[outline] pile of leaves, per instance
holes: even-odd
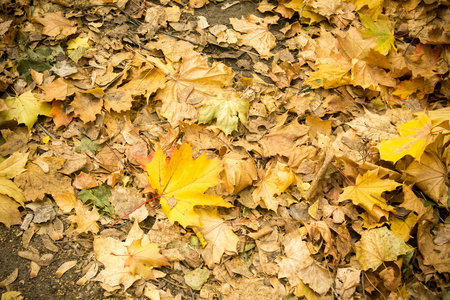
[[[79,285],[95,280],[109,293],[153,299],[180,299],[195,293],[202,299],[354,299],[410,299],[448,297],[450,265],[449,171],[450,167],[450,109],[447,105],[450,94],[450,17],[448,1],[287,0],[252,2],[193,0],[142,1],[138,0],[33,1],[23,0],[3,3],[0,19],[0,135],[0,222],[7,227],[22,225],[24,250],[18,255],[30,261],[30,278],[38,276],[40,268],[51,264],[56,240],[90,245],[96,258],[85,266]],[[253,7],[253,13],[240,17],[231,17],[222,24],[201,14],[239,9]],[[161,289],[155,284],[170,273],[180,289]],[[42,239],[49,253],[41,254],[27,246],[31,239]],[[62,276],[77,264],[77,260],[62,264],[54,276]],[[8,288],[18,275],[14,271],[0,285]]]

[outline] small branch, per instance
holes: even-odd
[[[320,182],[325,174],[328,167],[328,166],[334,158],[334,153],[332,150],[328,150],[325,157],[324,161],[321,167],[314,178],[309,189],[307,191],[305,197],[306,201],[308,201],[316,194],[319,182]]]

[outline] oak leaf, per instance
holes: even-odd
[[[245,115],[247,114],[249,107],[249,102],[239,97],[239,95],[235,93],[228,93],[220,95],[216,98],[206,101],[203,107],[199,109],[199,123],[210,123],[213,119],[217,119],[216,126],[227,135],[231,134],[235,130],[237,130],[239,119],[241,123],[245,123],[246,119]]]
[[[372,269],[374,272],[384,261],[392,261],[397,260],[398,256],[403,255],[413,249],[413,248],[405,243],[402,238],[399,237],[385,227],[368,230],[363,232],[360,240],[354,246],[356,254],[356,258],[360,263],[365,271]]]
[[[222,162],[217,159],[207,159],[205,152],[195,160],[192,157],[192,150],[190,145],[181,145],[179,149],[175,149],[169,161],[159,146],[150,163],[145,163],[149,183],[160,195],[160,203],[163,211],[172,223],[176,221],[184,227],[191,226],[200,226],[199,216],[194,210],[194,206],[213,206],[232,207],[231,204],[223,200],[220,196],[207,194],[204,193],[208,188],[213,187],[219,183],[219,173],[223,170]]]
[[[395,190],[398,186],[402,185],[392,180],[379,178],[379,169],[375,169],[367,172],[363,175],[358,175],[355,184],[345,188],[339,199],[340,202],[350,199],[354,204],[362,207],[379,221],[382,216],[387,216],[388,211],[395,212],[394,207],[388,205],[382,195],[383,192]]]
[[[16,120],[19,124],[24,123],[30,130],[38,119],[38,115],[50,116],[51,108],[50,104],[41,101],[30,91],[24,93],[17,97],[6,97],[4,102],[12,109],[0,111],[0,119],[9,120]]]
[[[396,162],[404,156],[409,155],[416,159],[420,158],[424,152],[426,147],[434,141],[435,137],[431,131],[433,126],[429,117],[424,114],[417,120],[412,120],[397,127],[400,136],[387,140],[383,141],[378,144],[381,159],[389,161]]]

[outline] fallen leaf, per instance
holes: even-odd
[[[407,167],[404,173],[408,181],[413,183],[435,202],[443,206],[448,208],[449,190],[448,184],[447,169],[438,156],[434,153],[424,152],[420,158],[420,162],[414,161]]]
[[[65,18],[62,12],[50,12],[42,15],[42,16],[33,18],[40,24],[45,25],[41,32],[45,35],[53,37],[57,37],[58,35],[62,35],[65,37],[74,34],[77,30],[77,26],[75,26],[76,22]]]
[[[241,123],[245,123],[246,119],[245,115],[247,114],[249,106],[248,102],[239,97],[239,94],[233,93],[226,94],[223,94],[213,99],[206,101],[203,107],[199,109],[199,123],[210,123],[213,119],[217,119],[216,126],[227,135],[231,134],[235,130],[237,130],[239,119]]]
[[[230,224],[224,221],[217,212],[217,208],[213,208],[209,209],[197,209],[196,211],[200,218],[200,222],[201,226],[199,227],[200,231],[208,243],[202,254],[208,267],[213,268],[215,264],[219,264],[224,253],[235,254],[237,253],[237,246],[239,239],[231,229]]]
[[[208,188],[213,187],[219,183],[218,175],[223,169],[222,162],[217,159],[207,159],[205,152],[194,161],[192,157],[192,150],[190,145],[181,145],[179,149],[175,149],[168,163],[166,157],[160,147],[154,154],[151,163],[145,163],[148,175],[148,180],[152,188],[154,189],[161,195],[160,202],[163,212],[167,215],[172,223],[176,221],[180,223],[183,227],[192,226],[200,226],[199,215],[194,211],[194,207],[200,205],[229,207],[233,206],[218,196],[204,193]]]
[[[248,186],[252,185],[253,181],[257,179],[257,172],[255,163],[254,159],[234,152],[226,153],[223,158],[223,162],[224,168],[222,174],[221,172],[222,185],[229,194],[233,193],[236,194],[238,193]]]
[[[246,19],[242,18],[240,19],[234,18],[230,18],[230,22],[234,29],[241,32],[245,33],[242,37],[243,43],[252,47],[261,55],[261,58],[268,59],[273,55],[269,51],[276,46],[276,39],[273,35],[268,29],[268,25],[277,23],[278,17],[279,16],[275,16],[268,18],[263,19],[251,14],[249,14]]]
[[[24,93],[17,97],[6,97],[5,102],[12,109],[8,110],[0,111],[0,118],[3,118],[5,120],[16,120],[19,124],[22,123],[26,124],[29,130],[31,129],[36,122],[39,114],[40,115],[50,116],[51,108],[50,104],[41,101],[30,91]]]
[[[42,200],[46,194],[52,194],[50,195],[59,194],[73,190],[70,177],[63,175],[57,171],[63,166],[65,161],[63,158],[49,157],[40,158],[41,162],[49,169],[47,173],[38,165],[36,163],[30,162],[26,165],[26,171],[15,177],[14,181],[18,186],[24,190],[23,195],[27,201],[35,201],[39,199]]]
[[[146,280],[155,279],[152,270],[153,266],[158,268],[165,265],[169,265],[167,258],[159,253],[159,249],[158,244],[154,243],[149,243],[144,246],[141,245],[142,238],[134,241],[131,245],[127,247],[128,253],[128,257],[125,263],[125,266],[128,266],[133,274],[137,274]]]
[[[403,255],[412,250],[413,248],[405,243],[402,238],[399,237],[385,227],[382,227],[365,231],[362,233],[361,238],[354,246],[356,258],[360,263],[364,271],[371,269],[374,271],[384,262],[397,260],[398,256]]]
[[[206,269],[202,268],[197,268],[197,269],[187,272],[185,276],[184,275],[185,281],[185,283],[191,288],[196,291],[199,291],[206,282],[208,279],[210,275],[210,271]]]
[[[382,195],[383,192],[395,190],[398,186],[402,185],[392,180],[378,178],[379,168],[371,171],[366,172],[363,176],[359,175],[358,176],[354,185],[346,187],[343,192],[339,197],[339,202],[341,202],[350,199],[354,204],[362,207],[378,221],[384,216],[387,217],[387,211],[395,212],[394,207],[388,205]]]
[[[18,209],[21,205],[18,204],[18,203],[7,196],[2,194],[0,194],[0,223],[3,223],[6,227],[10,228],[11,225],[18,225],[22,223],[21,218],[22,217],[20,212]],[[0,188],[1,190],[1,185]]]
[[[72,223],[77,225],[74,231],[80,233],[86,233],[91,232],[95,234],[99,232],[99,226],[96,222],[100,217],[96,208],[95,207],[90,210],[80,201],[77,201],[77,205],[75,207],[75,215],[68,216],[68,220]]]
[[[387,140],[383,141],[378,144],[381,159],[394,162],[394,163],[406,155],[410,155],[416,159],[420,158],[424,152],[426,147],[435,140],[435,135],[432,134],[432,124],[429,118],[424,113],[419,120],[413,120],[398,126],[398,129],[400,136]]]
[[[152,60],[166,75],[167,81],[164,87],[157,91],[154,99],[162,102],[161,115],[168,119],[172,126],[176,127],[180,121],[187,119],[195,119],[198,115],[193,105],[201,103],[205,100],[213,98],[218,94],[223,93],[223,88],[231,86],[233,75],[231,68],[222,63],[215,63],[209,67],[206,57],[200,56],[184,57],[181,63],[173,65],[169,63],[165,65],[160,61]]]
[[[428,221],[424,220],[419,224],[417,234],[418,246],[419,250],[422,255],[424,259],[423,263],[426,265],[432,265],[437,271],[441,273],[445,273],[450,272],[450,259],[448,255],[450,252],[450,242],[448,241],[441,245],[437,245],[434,240],[434,238],[430,231],[432,228],[432,224]],[[432,230],[436,233],[440,231],[438,227],[437,227]]]
[[[395,42],[395,38],[393,34],[393,29],[392,25],[387,16],[383,15],[378,16],[377,22],[375,22],[370,18],[366,15],[360,14],[361,23],[365,27],[362,31],[363,37],[366,38],[377,37],[377,44],[374,49],[384,55],[388,53],[391,48],[397,50],[394,43]]]
[[[295,174],[288,166],[278,162],[276,164],[268,168],[268,169],[264,177],[261,181],[257,183],[257,187],[254,191],[252,195],[257,200],[261,199],[266,207],[276,212],[279,204],[277,200],[274,196],[279,195],[287,189],[290,185],[296,181]]]
[[[72,121],[75,116],[76,115],[72,112],[71,111],[68,115],[67,112],[67,108],[62,101],[53,101],[52,104],[52,108],[50,114],[50,115],[53,119],[53,121],[55,124],[55,129],[57,129],[61,126],[67,126]]]

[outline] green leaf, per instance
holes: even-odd
[[[50,104],[39,100],[31,91],[29,91],[24,93],[18,97],[7,97],[4,102],[8,106],[12,108],[4,111],[0,111],[0,119],[2,118],[5,120],[16,120],[19,124],[23,123],[27,125],[28,129],[31,129],[37,120],[38,115],[50,116],[50,114],[52,107]]]
[[[388,53],[392,46],[393,50],[397,50],[394,43],[395,42],[395,38],[393,34],[393,30],[391,24],[389,20],[386,16],[382,15],[378,15],[378,21],[374,22],[371,18],[363,14],[360,14],[361,23],[366,28],[362,30],[362,35],[364,38],[377,37],[377,44],[374,49],[376,51],[384,55]]]
[[[111,187],[107,185],[96,187],[89,190],[84,189],[79,192],[78,196],[84,204],[89,201],[97,207],[100,211],[100,213],[104,212],[113,215],[115,214],[115,211],[108,199],[112,195],[111,191]]]
[[[94,141],[92,141],[87,137],[83,137],[81,140],[81,144],[75,147],[74,150],[78,152],[84,152],[89,151],[93,154],[95,155],[97,151],[101,150],[102,148],[99,144]]]
[[[213,119],[217,119],[216,126],[221,130],[228,136],[232,131],[237,129],[239,119],[243,124],[246,120],[245,116],[248,111],[249,107],[249,103],[233,94],[229,93],[231,94],[221,95],[216,99],[208,101],[203,107],[198,110],[200,115],[199,120],[200,123],[210,123]],[[229,97],[229,99],[225,99],[224,95]]]

